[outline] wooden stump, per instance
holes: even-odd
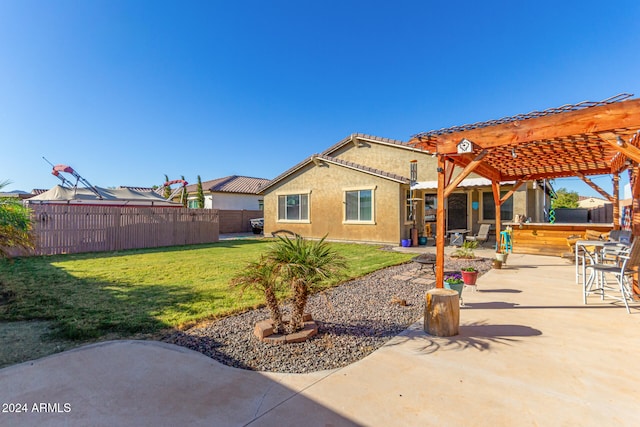
[[[428,334],[442,337],[446,337],[458,335],[459,331],[459,296],[458,291],[440,288],[430,290],[426,292],[426,303],[424,315],[424,329]]]

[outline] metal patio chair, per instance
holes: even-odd
[[[471,241],[475,241],[479,243],[483,243],[487,241],[489,237],[490,224],[481,224],[477,234],[474,236],[466,236],[466,240]]]
[[[630,247],[620,248],[615,256],[615,260],[599,260],[585,266],[590,275],[588,279],[584,281],[583,288],[583,302],[587,305],[587,297],[591,294],[599,295],[603,301],[606,298],[615,299],[624,303],[627,311],[630,315],[629,303],[632,298],[632,290],[633,276],[636,272],[636,268],[640,265],[640,239],[635,239]],[[615,281],[611,282],[606,279],[608,275],[613,277]]]

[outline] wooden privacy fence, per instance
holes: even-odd
[[[219,210],[219,233],[235,233],[248,232],[252,231],[249,220],[257,218],[262,218],[265,213],[261,210]]]
[[[35,255],[48,255],[68,253],[94,252],[218,242],[219,235],[218,211],[209,209],[162,208],[148,207],[118,207],[63,205],[32,205],[32,218],[37,241]]]

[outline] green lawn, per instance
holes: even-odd
[[[204,320],[223,316],[260,305],[262,301],[259,293],[247,292],[243,295],[229,286],[230,279],[250,261],[258,259],[271,242],[262,240],[235,240],[206,245],[108,253],[25,258],[13,260],[0,260],[0,321],[31,320],[50,320],[59,338],[82,340],[97,338],[109,334],[124,337],[140,333],[153,333],[168,328],[179,328]],[[347,261],[347,278],[354,278],[385,267],[402,263],[410,259],[412,255],[380,250],[377,246],[352,244],[331,244]],[[331,286],[337,283],[328,283],[323,286]]]

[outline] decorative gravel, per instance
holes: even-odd
[[[258,322],[269,318],[268,311],[264,308],[220,319],[205,325],[173,333],[162,340],[198,351],[226,365],[250,370],[293,373],[305,373],[342,367],[361,359],[380,347],[423,316],[426,291],[434,287],[434,278],[430,266],[420,270],[416,262],[383,269],[311,296],[305,311],[311,313],[319,328],[319,333],[307,342],[281,345],[260,342],[253,334],[254,325]],[[482,274],[491,267],[491,261],[486,259],[463,260],[447,257],[445,267],[447,271],[459,271],[461,267],[472,265]],[[394,303],[398,300],[406,300],[406,306]]]

